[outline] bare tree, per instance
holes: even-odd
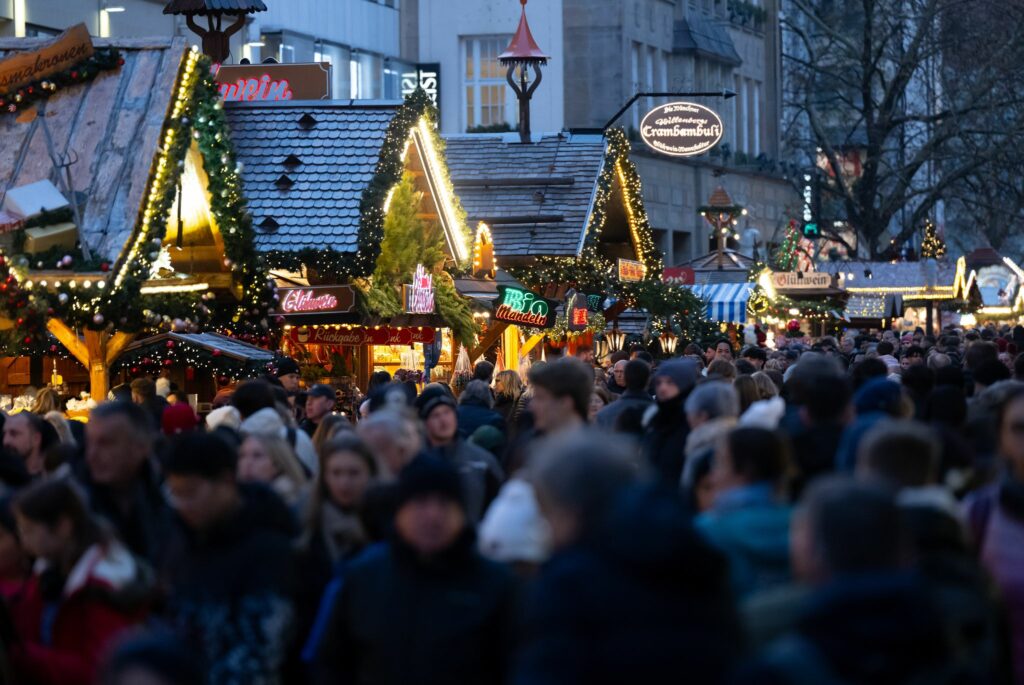
[[[1024,94],[1017,85],[1024,75],[1024,11],[1021,0],[788,0],[783,26],[786,33],[786,88],[788,145],[805,155],[804,162],[825,168],[829,191],[843,215],[825,217],[845,222],[859,237],[855,252],[877,259],[893,244],[902,245],[919,230],[938,202],[950,199],[951,194],[971,192],[970,179],[986,178],[1009,146],[1017,146],[1024,137]],[[834,173],[849,166],[854,159],[857,174]]]

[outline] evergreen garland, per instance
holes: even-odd
[[[40,80],[34,81],[10,93],[0,94],[0,113],[16,113],[27,108],[37,101],[48,98],[62,88],[91,81],[101,72],[117,69],[124,64],[124,60],[117,48],[98,48],[91,56],[69,68]]]

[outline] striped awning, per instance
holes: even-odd
[[[747,323],[747,303],[755,283],[743,282],[741,283],[712,283],[689,286],[696,296],[707,302],[706,316],[711,320],[727,323]]]

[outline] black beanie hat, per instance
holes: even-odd
[[[438,406],[445,405],[454,409],[458,408],[455,400],[445,387],[439,384],[428,384],[415,402],[415,406],[420,420],[426,420],[432,411]]]
[[[456,502],[464,508],[464,496],[460,477],[455,468],[448,463],[435,457],[421,455],[416,458],[401,471],[398,487],[398,504],[399,508],[411,500],[425,495],[436,494]]]

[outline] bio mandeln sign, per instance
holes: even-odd
[[[699,155],[708,151],[721,141],[724,131],[722,120],[716,112],[702,105],[686,102],[675,102],[659,106],[650,111],[641,122],[640,133],[643,140],[651,149],[672,156],[686,157]]]
[[[278,293],[280,312],[285,315],[297,315],[330,314],[348,313],[354,310],[355,302],[355,297],[351,286],[330,286],[328,287],[313,287],[279,288]]]
[[[34,50],[14,53],[0,61],[0,94],[4,94],[36,81],[66,70],[93,55],[94,49],[87,27],[82,23],[67,30]]]
[[[494,303],[495,313],[493,318],[496,320],[545,329],[553,327],[556,317],[556,302],[543,298],[530,291],[511,286],[498,285],[499,296]]]
[[[295,100],[327,100],[331,98],[331,65],[327,62],[310,63],[278,63],[235,65],[214,65],[213,74],[223,100],[227,102],[265,102]]]

